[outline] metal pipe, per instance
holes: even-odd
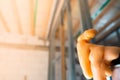
[[[51,14],[51,18],[50,18],[48,30],[47,35],[48,33],[47,37],[48,39],[52,31],[52,27],[54,22],[56,12],[57,12],[58,5],[60,0],[54,0],[55,4],[54,2],[53,10]]]
[[[48,68],[48,80],[55,80],[55,49],[56,51],[55,44],[55,35],[56,31],[58,28],[59,21],[60,15],[57,19],[57,20],[53,25],[53,21],[51,24],[54,28],[50,30],[52,30],[49,35],[49,44],[50,42],[49,47],[49,60],[48,63],[49,61],[48,65],[49,63]],[[56,26],[56,27],[55,28],[55,26]],[[51,28],[52,28],[52,27],[51,26]]]
[[[95,13],[95,14],[92,15],[92,19],[94,20],[102,11],[109,3],[111,0],[106,0]]]
[[[81,23],[80,21],[81,25],[80,26],[82,27],[80,31],[83,32],[88,29],[91,28],[92,28],[92,19],[91,18],[89,9],[87,0],[78,0],[79,2],[80,15],[80,19]]]
[[[107,36],[108,36],[114,31],[118,29],[120,25],[119,21],[117,24],[116,22],[116,26],[115,24],[111,29],[108,30],[110,31],[105,31],[107,32],[103,35],[99,37],[101,38],[97,38],[95,42],[96,43],[98,43],[107,38]]]
[[[55,80],[55,48],[56,50],[55,46],[55,42],[54,39],[55,41],[55,36],[56,30],[57,30],[59,26],[57,25],[61,24],[59,22],[60,16],[59,14],[55,22],[53,24],[52,22],[53,29],[51,26],[52,29],[50,30],[52,30],[49,35],[49,43],[50,41],[49,50],[49,60],[48,73],[48,80]]]
[[[81,23],[80,21],[81,25],[80,26],[82,27],[80,31],[82,32],[87,29],[92,28],[92,20],[91,19],[89,10],[87,0],[78,0],[79,2],[78,1],[79,5],[80,9],[79,7],[80,11],[80,19]]]
[[[57,9],[59,2],[59,0],[53,0],[55,1],[54,8],[52,14],[52,16],[49,23],[48,36],[46,37],[49,37],[49,43],[50,41],[49,48],[49,59],[48,63],[49,61],[48,65],[49,63],[48,68],[48,80],[55,80],[55,61],[54,63],[55,57],[55,45],[54,44],[55,40],[54,42],[55,38],[55,33],[58,27],[53,28],[52,26],[56,26],[58,23],[58,21],[54,23],[54,20]]]
[[[72,19],[71,12],[70,1],[66,1],[67,7],[66,11],[67,10],[66,14],[67,12],[67,23],[68,33],[67,31],[68,35],[68,40],[69,44],[68,42],[69,46],[68,51],[69,52],[68,57],[69,60],[68,65],[69,65],[68,68],[68,80],[76,80],[76,76],[75,67],[75,56],[74,51],[75,53],[74,48],[74,43],[72,33]]]
[[[95,14],[92,15],[92,19],[94,20],[93,22],[94,26],[99,20],[109,9],[110,7],[111,9],[111,7],[115,2],[115,0],[107,0],[98,10]],[[81,2],[81,0],[79,2],[79,6],[83,7],[82,8],[81,10],[80,8],[80,12],[81,18],[86,16],[84,12],[85,9],[83,8],[84,4],[83,6],[84,2]],[[78,32],[75,36],[75,38],[78,37],[78,34],[79,36],[81,32]],[[85,18],[81,19],[81,21],[85,20],[84,19]],[[89,22],[89,20],[91,19],[87,18]],[[87,24],[82,24],[84,26]],[[91,26],[93,25],[89,26],[89,27],[93,27]],[[90,14],[89,11],[88,13]],[[83,21],[85,22],[87,21]],[[89,9],[89,8],[88,7],[88,9]],[[91,23],[91,22],[90,21],[90,23]]]
[[[92,28],[92,21],[89,9],[87,0],[78,0],[78,2],[80,13],[80,24],[81,22],[80,27],[81,27],[79,32],[75,35],[75,39],[76,38],[83,32],[87,29]]]
[[[60,33],[61,47],[61,67],[62,71],[61,76],[62,74],[62,80],[66,80],[66,64],[65,51],[65,37],[64,28],[63,19],[64,15],[64,11],[61,11],[61,16],[60,20],[61,18],[60,23],[61,23],[60,28]]]
[[[111,23],[120,18],[120,14],[115,15],[111,20],[110,20],[102,27],[98,30],[98,35],[101,31],[105,30],[105,28],[109,26]]]
[[[49,59],[48,63],[49,61],[48,70],[48,80],[55,80],[55,61],[54,63],[55,55],[55,46],[54,41],[55,43],[54,39],[55,41],[55,32],[53,31],[50,36],[49,43],[50,41],[49,48]]]
[[[61,25],[60,28],[61,33],[60,31],[61,35],[61,60],[62,66],[61,64],[62,68],[61,66],[62,70],[62,80],[66,80],[66,66],[65,53],[65,47],[64,43],[65,45],[65,40],[64,27],[65,26]]]
[[[60,15],[60,13],[56,19],[56,21],[54,21],[55,15],[57,10],[58,4],[60,0],[54,0],[56,1],[52,15],[52,17],[50,21],[49,29],[51,29],[47,32],[49,33],[47,37],[49,37],[49,43],[50,41],[49,50],[49,60],[48,73],[48,80],[55,80],[55,51],[56,47],[55,49],[55,42],[54,44],[55,40],[54,42],[55,38],[55,36],[56,30],[57,30],[59,26],[57,26],[61,23],[59,23]],[[60,12],[61,12],[61,11],[60,10]]]
[[[116,1],[117,0],[110,0],[109,5],[107,2],[107,6],[104,7],[102,11],[101,13],[100,11],[100,14],[96,16],[96,17],[93,21],[93,25],[97,24],[97,23],[102,16],[104,16],[104,15],[113,5]],[[94,18],[94,17],[93,16],[93,18]]]

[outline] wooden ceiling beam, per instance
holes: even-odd
[[[48,46],[44,46],[42,45],[38,46],[25,44],[17,44],[5,43],[0,43],[0,47],[4,48],[2,47],[11,48],[23,49],[27,50],[25,49],[32,50],[48,50]]]
[[[0,27],[5,27],[3,28],[7,31],[5,32],[10,32],[10,31],[9,27],[4,17],[0,11],[0,17],[1,21],[3,24],[4,25]]]
[[[13,8],[13,12],[14,12],[17,23],[18,30],[20,34],[24,33],[22,31],[21,25],[20,18],[18,11],[18,9],[16,5],[16,0],[13,0],[11,3]]]
[[[31,30],[30,28],[31,31],[30,31],[33,36],[35,33],[35,28],[34,23],[35,25],[34,20],[34,0],[30,0],[30,21],[31,27],[30,25]]]

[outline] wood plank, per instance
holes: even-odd
[[[39,36],[41,38],[45,39],[47,35],[46,35],[48,27],[48,25],[50,17],[51,10],[53,2],[53,0],[39,0],[38,3],[37,17],[36,20],[35,33],[35,35]]]
[[[0,11],[0,29],[1,31],[0,32],[10,32],[10,30],[8,26],[8,24],[7,24],[5,19],[1,13]]]
[[[19,32],[17,25],[18,27],[17,22],[15,15],[13,14],[15,14],[13,10],[12,3],[11,5],[12,1],[13,0],[1,0],[0,3],[0,8],[1,14],[3,18],[2,19],[6,29],[13,33],[19,33]]]
[[[12,0],[12,4],[11,2],[13,10],[17,23],[17,26],[15,27],[18,27],[18,30],[21,35],[22,33],[21,25],[20,18],[17,7],[16,2],[16,0]]]
[[[31,16],[30,21],[30,26],[31,24],[30,29],[31,27],[30,31],[31,29],[31,34],[34,35],[35,33],[35,28],[34,24],[35,26],[34,19],[34,10],[35,6],[34,3],[35,5],[34,0],[30,0],[30,18]]]
[[[34,30],[33,27],[34,29],[33,22],[34,19],[33,18],[34,10],[33,12],[34,5],[34,1],[32,0],[16,0],[16,4],[20,18],[21,27],[22,31],[23,34],[27,35],[31,35],[35,32],[33,32]]]

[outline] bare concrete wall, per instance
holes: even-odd
[[[48,51],[32,50],[19,49],[5,48],[0,48],[0,80],[47,80],[48,59]]]

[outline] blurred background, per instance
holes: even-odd
[[[120,46],[120,11],[120,0],[0,0],[0,80],[87,80],[82,73],[78,59],[78,57],[76,47],[76,41],[78,36],[84,31],[90,28],[95,28],[98,32],[98,33],[94,39],[93,38],[92,43],[109,46]],[[111,80],[110,78],[107,80]]]

